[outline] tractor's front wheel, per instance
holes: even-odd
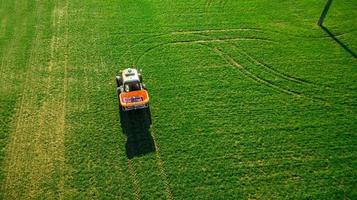
[[[120,95],[121,91],[119,87],[117,87],[117,92],[116,90],[117,96],[117,97],[120,113],[122,111],[122,107],[120,103]]]
[[[122,78],[120,76],[116,76],[116,81],[117,87],[120,87],[122,84]]]
[[[142,84],[143,80],[143,79],[141,74],[139,74],[139,80]]]

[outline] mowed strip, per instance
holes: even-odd
[[[4,195],[5,199],[36,199],[40,197],[47,199],[58,198],[63,199],[64,189],[65,158],[64,153],[65,148],[64,141],[66,126],[65,115],[66,117],[66,98],[68,78],[67,77],[67,61],[68,27],[66,26],[67,16],[67,4],[55,6],[52,17],[52,27],[53,31],[49,49],[50,62],[44,62],[43,57],[49,55],[44,49],[43,27],[38,26],[30,55],[24,88],[20,102],[17,106],[16,120],[14,128],[9,137],[9,142],[6,152],[5,165],[6,176],[4,184]]]

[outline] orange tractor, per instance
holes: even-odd
[[[117,92],[119,103],[120,110],[126,111],[147,108],[149,108],[149,96],[146,88],[143,82],[141,73],[136,69],[128,68],[120,72],[120,75],[116,76]]]

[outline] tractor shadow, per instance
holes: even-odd
[[[124,111],[120,110],[120,117],[121,127],[124,133],[127,137],[126,146],[125,144],[126,150],[127,159],[131,159],[135,157],[144,155],[156,151],[155,146],[153,138],[150,132],[151,120],[151,116],[150,109],[142,109],[138,110]]]

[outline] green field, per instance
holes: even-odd
[[[353,0],[334,1],[325,21],[325,31],[316,24],[326,1],[304,0],[297,1],[261,0],[196,0],[186,1],[140,0],[59,0],[0,0],[0,123],[0,199],[249,199],[357,199],[357,47],[357,2]],[[130,66],[140,67],[150,94],[152,126],[148,126],[146,119],[134,113],[119,116],[114,77],[120,70]]]

